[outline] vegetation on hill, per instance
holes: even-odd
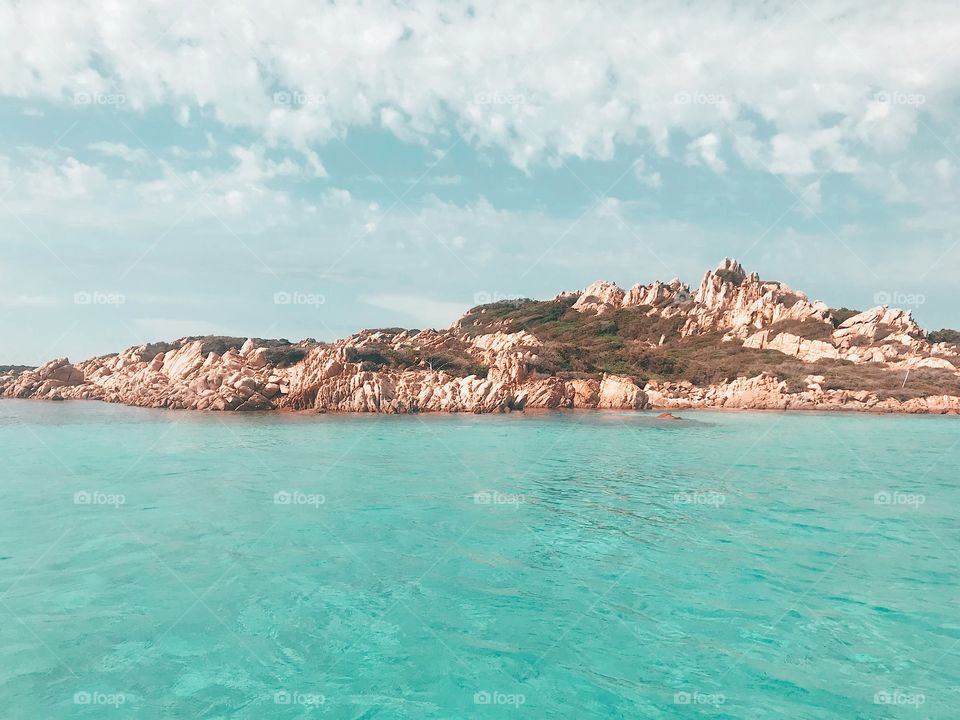
[[[940,343],[940,342],[960,345],[960,331],[951,329],[943,329],[932,331],[928,334],[928,340],[932,343]]]
[[[831,336],[835,328],[831,322],[820,322],[813,320],[785,320],[770,325],[767,329],[771,338],[781,333],[787,333],[811,340],[828,340]]]
[[[696,385],[709,385],[742,376],[751,377],[765,372],[787,382],[790,392],[804,391],[809,375],[824,375],[823,389],[870,390],[882,398],[906,399],[934,394],[960,394],[960,378],[946,370],[929,369],[913,370],[910,374],[881,367],[831,359],[809,364],[776,351],[744,348],[737,342],[723,342],[723,333],[718,332],[682,338],[679,333],[685,318],[679,317],[646,316],[650,306],[629,307],[600,315],[583,314],[571,309],[575,299],[571,297],[547,301],[500,302],[472,309],[460,322],[460,328],[472,336],[499,331],[509,333],[527,330],[543,343],[534,372],[567,378],[594,377],[607,373],[630,376],[641,386],[649,381],[688,381]],[[786,332],[810,339],[829,339],[835,325],[810,320],[778,322],[770,327],[772,334]],[[836,325],[859,312],[843,308],[832,311]]]
[[[452,375],[465,377],[471,375],[486,377],[489,371],[488,367],[478,362],[464,350],[460,351],[431,349],[424,352],[408,346],[395,347],[387,343],[368,343],[360,347],[347,347],[347,361],[360,363],[364,370],[374,371],[382,368],[399,369],[414,369],[443,371]]]
[[[839,308],[831,308],[830,311],[834,327],[838,327],[847,320],[861,313],[862,311],[843,307]]]
[[[220,356],[229,351],[239,352],[247,338],[241,337],[209,335],[211,336],[190,336],[171,342],[156,342],[145,345],[141,354],[145,358],[152,358],[159,354],[179,349],[191,342],[200,341],[203,355],[212,352]],[[310,339],[295,344],[286,339],[274,339],[252,338],[257,347],[266,347],[265,359],[268,363],[281,367],[287,367],[295,364],[304,359],[311,348],[320,344]]]

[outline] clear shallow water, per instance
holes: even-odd
[[[572,718],[960,718],[960,522],[960,422],[957,418],[683,412],[695,422],[658,424],[648,414],[580,413],[519,416],[321,417],[230,416],[149,411],[94,403],[0,402],[0,702],[3,718]]]

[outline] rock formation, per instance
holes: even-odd
[[[805,294],[793,290],[783,283],[761,281],[756,273],[747,276],[741,265],[726,258],[717,269],[706,273],[694,297],[682,334],[686,336],[719,330],[727,331],[729,337],[744,339],[755,330],[784,321],[826,321],[830,309],[820,301],[811,303]]]
[[[943,413],[960,411],[960,347],[949,343],[930,343],[909,312],[880,306],[838,321],[828,306],[778,282],[764,281],[730,259],[705,274],[695,293],[677,279],[624,289],[606,280],[547,301],[512,301],[473,308],[446,331],[364,331],[330,344],[209,337],[143,345],[73,365],[62,358],[32,369],[15,366],[0,367],[0,397],[47,399],[92,399],[147,407],[225,411],[294,410],[400,413],[423,412],[501,412],[531,409],[592,408],[604,409],[687,408],[830,409]]]

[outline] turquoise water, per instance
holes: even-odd
[[[692,422],[662,423],[645,414],[587,412],[517,416],[238,416],[151,411],[99,404],[0,401],[0,715],[4,718],[944,718],[960,718],[960,488],[960,422],[957,418],[685,412]]]

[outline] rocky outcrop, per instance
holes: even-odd
[[[622,307],[650,306],[659,310],[663,314],[672,315],[680,312],[692,302],[693,297],[688,286],[676,278],[667,283],[657,281],[648,285],[636,284],[626,293],[622,303]]]
[[[785,382],[767,374],[762,374],[754,377],[740,377],[731,381],[700,388],[689,383],[650,383],[644,388],[650,407],[667,409],[722,408],[778,410],[837,410],[921,414],[960,414],[960,395],[939,395],[901,400],[891,398],[879,399],[876,394],[863,390],[824,390],[817,381],[817,376],[808,377],[809,382],[804,390],[792,393]]]
[[[56,360],[32,371],[21,373],[9,386],[0,388],[5,397],[30,397],[40,399],[94,399],[147,407],[186,409],[236,410],[262,410],[275,408],[277,400],[286,389],[285,370],[276,367],[267,361],[268,348],[256,346],[249,340],[239,348],[222,353],[204,352],[203,340],[185,341],[159,345],[170,349],[157,350],[157,345],[136,346],[116,355],[94,358],[75,366],[64,360]]]
[[[910,312],[879,306],[856,315],[843,322],[833,333],[832,340],[840,351],[840,357],[855,363],[877,362],[897,364],[904,367],[916,366],[917,362],[930,357],[933,353],[933,346],[929,343],[923,330],[914,320]],[[950,362],[923,365],[930,367],[954,367]],[[941,352],[949,355],[945,348]]]
[[[465,339],[468,341],[467,349],[480,363],[489,367],[488,377],[492,380],[507,383],[519,383],[527,379],[531,364],[536,362],[537,352],[542,345],[541,341],[525,330],[514,333],[506,333],[498,332]]]
[[[595,314],[600,314],[622,307],[625,294],[624,290],[614,283],[606,281],[598,281],[587,287],[580,295],[574,304],[573,309],[583,312],[587,312]]]
[[[502,334],[480,336],[465,344],[467,351],[490,363],[486,378],[477,375],[457,376],[446,370],[416,367],[365,370],[363,364],[350,360],[351,341],[313,350],[303,362],[291,369],[289,376],[290,388],[283,400],[285,408],[331,411],[401,413],[420,412],[503,412],[526,409],[613,408],[643,409],[647,401],[640,387],[630,378],[608,375],[599,380],[591,379],[562,380],[555,377],[530,377],[529,363],[536,360],[535,350],[541,343],[528,333]],[[401,351],[417,343],[417,336],[410,337],[393,338],[392,348]]]
[[[670,317],[681,313],[694,300],[689,288],[677,278],[667,283],[657,281],[647,285],[637,284],[625,291],[614,283],[607,281],[597,281],[580,292],[573,294],[576,299],[571,307],[578,312],[599,315],[619,309],[637,307],[649,306],[652,314],[659,314]],[[563,293],[557,296],[557,300],[569,297],[569,293]]]
[[[792,289],[784,283],[761,280],[756,273],[748,274],[737,261],[726,259],[715,269],[706,272],[696,292],[691,295],[688,287],[676,280],[666,284],[636,285],[628,293],[609,281],[596,282],[578,294],[573,309],[583,313],[601,314],[624,308],[650,306],[649,315],[685,318],[679,334],[686,337],[722,332],[725,340],[741,343],[745,348],[777,351],[809,363],[825,360],[844,360],[855,363],[887,363],[897,367],[924,367],[956,370],[960,356],[955,347],[945,344],[931,345],[910,312],[881,306],[862,312],[844,321],[826,338],[809,338],[790,332],[776,332],[775,327],[780,324],[809,323],[808,328],[829,327],[833,319],[829,307],[821,301],[812,301],[803,293]]]
[[[858,364],[867,363],[886,363],[895,368],[929,368],[956,371],[957,367],[953,361],[959,355],[946,347],[935,348],[926,339],[924,333],[908,312],[879,307],[859,314],[840,324],[828,341],[808,338],[785,332],[775,333],[768,329],[758,331],[744,340],[742,347],[765,350],[774,350],[797,358],[804,362],[813,363],[823,360],[844,360]]]
[[[505,412],[534,409],[756,408],[761,409],[846,409],[885,412],[960,412],[959,347],[949,343],[931,344],[910,313],[881,306],[836,322],[828,306],[778,282],[764,281],[730,259],[705,274],[695,293],[677,279],[622,289],[608,280],[595,283],[579,293],[563,293],[550,302],[525,301],[474,308],[446,331],[367,330],[329,344],[212,337],[142,345],[75,364],[60,358],[37,368],[0,367],[0,397],[45,399],[93,399],[147,407],[222,411],[293,410],[393,413],[440,412]],[[812,370],[798,388],[795,368],[790,383],[772,372],[751,372],[702,386],[685,379],[652,379],[682,375],[685,347],[700,353],[713,341],[722,349],[739,348],[751,367],[771,358],[757,351],[773,351],[793,358],[791,367],[808,363]],[[924,376],[924,396],[901,391],[899,376],[882,388],[850,388],[850,375],[827,381],[828,368],[841,364],[851,368],[869,362],[887,370]]]
[[[63,399],[64,392],[69,392],[69,389],[83,386],[85,382],[84,370],[73,365],[66,359],[61,358],[49,362],[35,369],[0,377],[0,383],[6,382],[5,386],[0,385],[3,396],[18,398]]]
[[[151,356],[142,348],[134,348],[111,358],[89,361],[84,368],[91,382],[98,387],[105,401],[146,406],[185,409],[238,410],[242,411],[272,409],[286,382],[284,371],[273,367],[266,359],[268,348],[256,347],[250,339],[237,350],[231,348],[222,354],[205,350],[202,341],[196,340]]]
[[[879,306],[856,315],[844,321],[834,333],[835,338],[840,339],[857,336],[875,339],[880,335],[893,336],[903,343],[908,344],[915,340],[921,340],[925,342],[926,334],[918,324],[913,320],[911,312],[898,309],[891,309],[885,306]]]
[[[601,314],[622,308],[650,306],[650,313],[670,317],[681,315],[687,318],[680,335],[688,336],[720,331],[727,333],[729,338],[743,340],[763,328],[783,321],[803,321],[826,322],[829,318],[829,307],[821,301],[810,302],[806,295],[778,282],[761,281],[756,273],[748,275],[739,263],[726,258],[716,269],[706,272],[696,292],[691,295],[689,287],[675,279],[666,284],[658,282],[647,285],[636,285],[626,292],[612,282],[602,281],[590,285],[577,296],[573,309],[584,313]]]
[[[687,316],[687,321],[681,332],[685,337],[715,331],[725,331],[729,338],[744,339],[757,330],[783,321],[825,321],[829,316],[829,308],[822,301],[810,302],[806,295],[778,282],[761,281],[756,273],[747,275],[739,263],[726,259],[715,270],[705,273]]]
[[[770,330],[762,330],[748,337],[743,343],[743,347],[761,350],[774,350],[797,358],[804,362],[815,362],[825,359],[838,359],[840,355],[836,347],[830,343],[820,340],[810,340],[788,333],[776,333],[772,338]]]
[[[669,421],[680,421],[683,419],[668,412],[662,412],[655,417],[656,420]]]

